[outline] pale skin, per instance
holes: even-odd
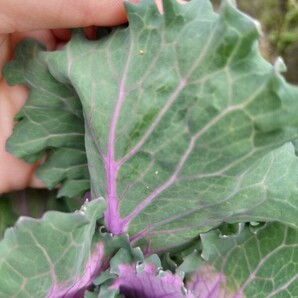
[[[8,86],[5,81],[1,76],[2,68],[6,61],[12,58],[14,48],[19,41],[24,38],[29,36],[34,37],[44,43],[50,51],[62,46],[69,39],[70,35],[69,28],[82,27],[86,28],[86,34],[92,36],[92,26],[111,26],[120,24],[126,22],[126,17],[124,9],[123,0],[52,0],[48,1],[28,0],[21,1],[21,4],[10,0],[1,0],[0,3],[0,194],[11,191],[23,189],[27,187],[43,187],[42,183],[35,177],[35,170],[38,164],[28,164],[16,158],[5,150],[5,145],[7,138],[11,135],[14,124],[13,117],[18,112],[25,102],[29,91],[24,86]],[[161,10],[161,0],[155,0],[160,10]],[[129,0],[132,2],[137,2],[140,0]]]

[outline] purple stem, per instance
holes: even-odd
[[[105,169],[107,182],[106,191],[106,197],[108,200],[108,206],[105,216],[106,226],[111,233],[115,234],[119,234],[123,231],[120,230],[120,216],[118,210],[119,200],[117,194],[117,185],[116,181],[119,167],[115,159],[115,150],[114,145],[116,137],[115,135],[116,133],[117,120],[119,116],[120,110],[121,105],[125,96],[124,84],[124,80],[121,80],[119,94],[114,113],[111,123],[108,148],[107,157],[105,161]]]
[[[107,156],[105,160],[105,169],[107,182],[106,191],[107,205],[107,209],[104,214],[105,218],[105,223],[107,228],[111,233],[116,234],[120,234],[124,231],[121,228],[121,220],[118,208],[119,206],[119,201],[117,193],[117,176],[119,168],[119,164],[115,159],[115,153],[116,131],[118,119],[120,114],[120,110],[126,94],[125,87],[125,82],[127,75],[131,58],[131,54],[130,53],[133,46],[133,42],[131,42],[131,47],[128,55],[126,64],[120,84],[118,96],[110,126],[110,131],[108,145]]]
[[[144,201],[135,209],[135,211],[124,219],[120,218],[118,207],[119,207],[119,199],[117,195],[117,186],[116,182],[118,171],[121,165],[137,152],[142,146],[156,127],[164,114],[173,103],[182,89],[186,85],[186,80],[181,80],[178,86],[169,100],[156,119],[151,127],[147,132],[144,137],[136,146],[132,151],[123,158],[118,161],[115,160],[114,150],[114,146],[116,135],[115,136],[117,122],[120,112],[121,105],[125,97],[125,93],[124,78],[120,84],[119,94],[113,117],[111,124],[109,140],[109,145],[107,158],[105,163],[105,167],[107,179],[107,187],[108,209],[105,213],[106,227],[107,225],[108,230],[114,234],[119,234],[123,233],[128,222],[134,217],[154,199],[159,194],[175,182],[177,175],[190,152],[188,149],[185,157],[183,157],[172,177],[163,185],[157,189]],[[191,147],[194,145],[191,141]]]

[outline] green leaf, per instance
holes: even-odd
[[[58,82],[52,77],[48,71],[45,58],[42,54],[44,50],[44,46],[33,40],[27,40],[17,46],[15,53],[15,60],[4,66],[4,76],[10,84],[24,84],[30,88],[29,98],[24,107],[16,116],[18,123],[15,128],[12,136],[7,143],[7,150],[20,158],[24,159],[28,162],[33,162],[41,158],[43,152],[47,151],[48,157],[45,162],[37,171],[38,178],[49,188],[54,188],[57,184],[62,183],[62,187],[67,183],[75,179],[80,179],[89,180],[89,175],[87,164],[84,142],[84,126],[81,105],[74,90],[70,86],[64,85]],[[71,192],[65,187],[63,193],[64,196],[72,196],[83,195],[91,186],[86,184],[77,185],[76,191],[72,190]]]
[[[82,294],[91,283],[93,279],[96,275],[102,264],[102,257],[106,254],[103,243],[99,241],[99,236],[95,231],[96,221],[101,218],[105,207],[103,199],[98,199],[85,204],[82,206],[81,210],[75,213],[68,214],[55,211],[47,212],[42,219],[38,220],[26,217],[20,217],[15,226],[7,230],[3,239],[0,243],[0,253],[1,257],[0,262],[0,297],[18,297],[22,298],[31,297],[41,298],[48,297],[77,297],[78,293]]]
[[[289,86],[278,73],[279,63],[274,68],[262,59],[257,48],[259,29],[255,22],[241,13],[227,1],[218,15],[213,12],[209,1],[198,0],[182,5],[172,1],[164,1],[164,15],[159,14],[153,1],[146,0],[137,5],[126,3],[130,27],[117,29],[108,37],[97,42],[88,41],[78,32],[62,52],[49,53],[48,63],[52,75],[62,82],[73,85],[83,105],[86,127],[86,145],[90,168],[92,187],[95,196],[103,195],[107,201],[105,220],[108,229],[116,234],[128,231],[133,241],[151,251],[172,247],[187,241],[199,233],[208,230],[224,221],[279,220],[297,226],[297,219],[294,215],[297,210],[297,187],[293,177],[297,177],[297,162],[290,145],[272,152],[287,141],[297,137],[297,87]],[[294,208],[285,216],[284,209]],[[277,184],[282,181],[287,183],[287,187]]]
[[[56,186],[59,182],[63,180],[67,177],[70,179],[75,179],[81,176],[80,174],[84,171],[83,176],[88,176],[88,171],[86,157],[86,153],[84,152],[84,148],[76,149],[78,148],[59,148],[48,155],[47,163],[38,168],[37,174],[38,173],[45,176],[45,181],[49,181],[46,183],[52,187]]]
[[[128,233],[133,244],[141,246],[148,253],[165,250],[185,244],[200,233],[210,230],[223,222],[275,220],[297,227],[297,184],[298,168],[292,145],[284,144],[297,138],[298,87],[288,85],[279,73],[284,65],[279,61],[273,67],[261,57],[258,50],[259,26],[257,22],[238,11],[230,1],[225,1],[219,15],[213,12],[211,4],[208,0],[194,0],[183,5],[171,0],[164,0],[164,15],[159,13],[153,0],[143,0],[139,4],[125,3],[130,26],[115,28],[111,33],[96,41],[87,40],[80,31],[76,32],[70,42],[60,51],[40,54],[40,59],[44,59],[52,76],[67,88],[74,88],[82,104],[85,124],[85,142],[91,181],[92,197],[104,196],[106,200],[105,223],[108,230],[114,234]]]
[[[219,297],[249,297],[253,298],[286,297],[296,297],[298,288],[298,234],[297,229],[293,229],[278,223],[270,223],[256,231],[252,231],[247,224],[238,235],[230,236],[224,236],[220,235],[219,231],[213,231],[202,235],[203,249],[202,257],[208,262],[201,266],[193,280],[188,284],[188,288],[191,289],[190,283],[201,293],[211,289],[211,283],[216,285],[212,292]],[[201,276],[201,282],[195,285],[194,281]]]

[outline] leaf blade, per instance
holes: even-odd
[[[33,162],[41,159],[42,155],[46,152],[51,151],[50,156],[45,158],[45,162],[37,171],[37,176],[48,188],[52,189],[59,183],[63,184],[74,178],[89,179],[89,174],[87,169],[84,142],[84,123],[82,113],[81,105],[73,89],[69,86],[60,83],[51,76],[47,68],[44,54],[45,48],[38,42],[31,39],[27,39],[16,47],[15,52],[15,60],[6,64],[3,70],[3,74],[9,84],[24,84],[30,88],[29,97],[25,105],[19,113],[15,117],[18,122],[14,129],[13,133],[6,145],[6,149],[17,157],[25,159],[28,162]],[[81,188],[77,187],[77,192],[72,191],[71,194],[65,187],[64,196],[81,195],[91,187],[81,184]],[[62,162],[65,167],[64,172],[56,175],[51,172],[58,172],[57,167],[61,166],[61,152],[63,152],[63,157]],[[75,163],[82,168],[81,172],[74,175],[72,168]]]
[[[15,227],[7,230],[3,239],[0,244],[1,258],[0,262],[1,282],[0,292],[3,297],[13,296],[18,297],[27,297],[31,296],[40,297],[75,297],[84,291],[90,284],[100,268],[102,259],[104,253],[102,243],[97,241],[94,237],[96,220],[101,216],[104,209],[104,204],[102,200],[96,200],[83,206],[79,213],[65,214],[54,211],[46,213],[41,220],[22,217],[17,222]]]
[[[214,231],[202,235],[203,249],[202,257],[217,271],[217,274],[225,277],[226,289],[234,290],[234,295],[226,292],[224,297],[275,297],[295,295],[296,283],[298,279],[297,270],[297,245],[298,241],[297,234],[297,230],[288,227],[278,223],[268,223],[265,227],[252,231],[248,225],[242,229],[238,235],[222,237],[218,231]],[[206,264],[201,267],[206,268],[210,265]],[[236,260],[242,260],[241,262]]]
[[[225,2],[219,15],[215,14],[208,0],[198,0],[182,5],[174,1],[166,1],[164,15],[159,14],[153,0],[144,0],[138,4],[127,4],[126,8],[130,22],[130,27],[119,27],[98,41],[88,41],[78,31],[63,50],[44,54],[51,75],[62,84],[72,85],[82,104],[86,131],[85,142],[91,179],[91,190],[94,197],[102,196],[106,198],[105,222],[108,230],[115,234],[129,233],[134,245],[140,245],[150,253],[178,246],[226,221],[277,220],[285,223],[284,215],[278,209],[290,206],[297,210],[296,186],[293,180],[297,173],[296,160],[293,155],[291,161],[294,165],[283,181],[291,180],[289,193],[281,192],[266,193],[266,188],[275,189],[267,179],[265,184],[260,176],[264,172],[257,164],[265,164],[273,177],[278,171],[280,157],[290,166],[291,147],[280,147],[297,137],[297,100],[298,88],[287,84],[278,73],[279,65],[273,67],[262,59],[257,49],[257,39],[260,33],[255,21],[239,12],[229,1]],[[296,227],[297,221],[291,212],[286,223]],[[248,182],[251,173],[259,178],[259,182]],[[271,202],[275,212],[271,215],[268,207]],[[274,163],[271,168],[270,154]],[[245,180],[249,185],[240,184]],[[232,205],[237,204],[238,212]]]

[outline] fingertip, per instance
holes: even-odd
[[[103,0],[99,2],[95,0],[96,1],[89,1],[87,5],[86,1],[82,3],[82,8],[81,12],[82,22],[86,22],[84,27],[93,26],[91,25],[100,26],[113,26],[121,24],[126,22],[127,18],[124,6],[124,0]]]
[[[31,178],[28,184],[30,186],[28,187],[37,188],[46,188],[46,187],[41,180],[38,180],[40,179],[36,176],[35,172],[31,177]]]
[[[71,31],[68,29],[54,29],[52,30],[51,30],[56,39],[61,42],[65,42],[68,41],[71,37]]]

